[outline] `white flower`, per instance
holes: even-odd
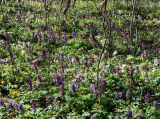
[[[121,67],[121,72],[124,73],[125,71],[126,64],[123,64]]]
[[[115,51],[114,50],[113,55],[115,55],[119,52]]]
[[[157,74],[156,73],[156,69],[154,67],[152,70],[153,75]]]
[[[21,53],[23,55],[26,53],[25,50],[22,50]]]
[[[157,56],[154,60],[154,65],[157,65],[157,60],[158,62]]]

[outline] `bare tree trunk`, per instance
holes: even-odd
[[[71,0],[68,0],[67,3],[67,4],[64,10],[63,9],[63,14],[66,14],[68,11],[71,5]]]
[[[14,68],[18,74],[17,70],[18,71],[16,64],[15,65],[13,54],[11,50],[10,44],[9,37],[4,35],[0,33],[0,39],[4,39],[3,40],[5,44],[10,57],[12,66],[13,73],[14,75]]]
[[[107,8],[107,0],[103,0],[101,10],[102,12],[104,7],[105,12]]]
[[[75,6],[76,2],[76,0],[74,0],[73,4],[73,8]]]
[[[133,42],[133,33],[132,32],[134,20],[135,16],[135,12],[136,0],[132,0],[133,8],[132,9],[132,13],[130,25],[130,41]]]

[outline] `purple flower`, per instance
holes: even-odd
[[[155,65],[160,66],[160,59],[156,59],[155,61]]]
[[[118,65],[115,69],[115,73],[118,74],[119,74],[121,69]]]
[[[67,40],[67,35],[65,33],[62,38],[62,43],[65,44]]]
[[[142,68],[143,71],[147,71],[149,69],[147,65],[143,65]]]
[[[35,112],[36,110],[36,104],[32,103],[31,108],[32,112]]]
[[[84,80],[84,76],[82,74],[78,74],[76,77],[76,81],[79,81],[77,82]]]
[[[41,76],[39,74],[37,78],[39,84],[41,84],[42,80]]]
[[[85,66],[86,64],[87,66],[88,62],[85,58],[84,63]]]
[[[135,72],[138,73],[139,72],[139,68],[138,65],[135,69]]]
[[[94,116],[95,115],[91,115],[90,119],[95,119]]]
[[[154,102],[153,100],[153,104],[156,110],[157,108],[158,110],[158,101],[156,99]]]
[[[48,35],[48,43],[52,37],[52,32],[49,32]]]
[[[28,55],[25,59],[25,62],[29,62],[29,58]]]
[[[4,99],[0,99],[0,106],[3,106],[4,104]]]
[[[121,37],[125,38],[126,35],[125,32],[121,32]]]
[[[64,54],[60,54],[60,61],[64,61]]]
[[[117,119],[121,119],[120,115],[118,114],[119,115],[115,118]]]
[[[70,85],[70,89],[73,95],[76,91],[76,85],[77,84],[73,83]]]
[[[144,101],[146,104],[149,102],[149,97],[146,95],[145,94]]]
[[[28,83],[30,91],[31,90],[33,89],[32,80],[32,79],[27,79],[26,82]]]
[[[13,108],[13,103],[11,102],[9,102],[7,106],[8,110],[9,109]]]
[[[118,97],[121,99],[122,99],[124,95],[122,91],[118,93]]]
[[[131,66],[130,69],[130,74],[134,75],[133,74],[135,69]]]
[[[38,37],[41,38],[42,38],[42,34],[43,34],[41,30],[39,30],[38,33]]]
[[[33,62],[32,60],[33,65],[33,69],[36,71],[38,71],[38,60],[34,60]]]
[[[64,92],[65,94],[64,89],[64,84],[62,84],[58,87],[60,88],[61,95],[64,96]]]
[[[145,46],[145,44],[143,40],[142,42],[142,48],[146,47]]]
[[[95,26],[93,22],[90,24],[90,28],[92,29],[95,29]]]
[[[132,117],[132,110],[131,112],[130,107],[127,112],[127,117],[130,118]]]
[[[22,108],[23,108],[21,104],[17,103],[16,102],[15,106],[18,111],[22,112]]]
[[[45,58],[46,54],[44,50],[38,52],[38,57],[41,59]]]
[[[94,95],[97,96],[98,92],[97,94],[97,85],[95,84],[91,84],[91,86],[90,86],[92,90]]]
[[[57,37],[54,37],[54,41],[56,45],[58,41]]]
[[[127,99],[131,99],[131,91],[129,89],[126,93],[126,97]]]
[[[72,57],[69,56],[68,59],[69,64],[72,64]]]
[[[87,66],[85,69],[86,72],[89,72],[89,68]]]
[[[83,35],[81,31],[79,35],[81,36],[79,37],[83,37]]]
[[[100,81],[100,82],[102,93],[104,93],[106,89],[107,85],[107,83],[105,79],[101,78]]]
[[[133,83],[134,81],[133,74],[135,70],[131,65],[130,70],[130,78]]]
[[[72,33],[72,37],[75,38],[76,36],[76,32],[74,30]]]
[[[77,55],[76,57],[75,60],[76,58],[76,63],[79,64],[80,64],[79,57]]]
[[[62,75],[58,73],[56,73],[53,79],[54,79],[55,83],[58,85],[59,85],[63,84],[62,77]]]
[[[151,99],[149,97],[151,96],[150,92],[147,92],[144,97],[144,101],[145,103],[149,103],[149,99]]]
[[[90,60],[89,59],[87,63],[89,67],[91,64],[92,66],[92,61]]]

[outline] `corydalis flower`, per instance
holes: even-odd
[[[77,74],[76,79],[76,81],[80,82],[80,81],[84,80],[84,76],[81,74]]]
[[[53,33],[52,32],[48,32],[48,43],[52,37]]]
[[[38,71],[38,60],[37,59],[33,61],[32,60],[33,67],[35,71]]]
[[[158,66],[160,66],[160,59],[155,58],[157,59],[154,60],[154,64]]]
[[[46,53],[45,50],[40,51],[38,52],[38,56],[40,60],[46,57]]]
[[[58,85],[64,84],[63,83],[63,79],[62,81],[63,78],[61,74],[57,73],[56,73],[53,79],[54,79],[55,83]]]
[[[89,72],[89,67],[86,67],[85,70],[87,72]]]
[[[120,72],[121,68],[119,66],[115,66],[117,67],[114,69],[116,74],[118,75]]]
[[[78,56],[76,56],[75,60],[76,58],[76,64],[80,64],[80,61]]]
[[[76,91],[76,84],[75,83],[71,83],[70,88],[70,89],[73,95]]]
[[[120,115],[119,115],[115,118],[117,119],[121,119]]]
[[[86,59],[83,61],[84,65],[87,65],[88,64],[88,60]]]
[[[65,33],[62,38],[62,43],[65,44],[67,40],[67,35]]]
[[[141,55],[141,57],[142,59],[146,57],[147,56],[147,52],[148,51],[144,50]]]
[[[72,64],[72,57],[70,56],[69,55],[68,60],[69,64]]]
[[[38,33],[38,37],[41,38],[42,38],[43,34],[41,30],[39,30]]]
[[[132,110],[131,112],[130,107],[127,112],[127,117],[130,118],[132,117]]]
[[[134,78],[133,75],[135,70],[131,65],[130,70],[130,78],[132,82],[134,82]]]
[[[27,79],[26,82],[28,83],[30,91],[31,90],[33,89],[32,80],[32,79]]]
[[[122,91],[118,93],[118,96],[121,100],[124,96],[124,95]]]
[[[95,119],[94,116],[95,115],[91,115],[90,119]]]
[[[42,81],[42,79],[40,75],[39,75],[38,74],[37,80],[40,85]]]
[[[147,93],[144,97],[144,102],[147,104],[149,101],[149,95]]]
[[[90,28],[92,29],[95,29],[95,26],[93,22],[90,24]]]
[[[126,97],[127,99],[131,99],[131,91],[129,89],[126,93]]]
[[[143,40],[142,42],[142,48],[146,47],[145,46],[145,44]]]
[[[22,106],[21,104],[17,103],[16,102],[15,106],[18,111],[22,112],[23,107]]]
[[[36,110],[36,104],[32,103],[31,108],[32,112],[35,112]]]
[[[95,84],[91,84],[91,86],[90,86],[92,90],[94,95],[97,96],[98,92],[97,94],[97,85]]]
[[[59,86],[61,94],[63,97],[65,93],[64,90],[64,84],[62,84]]]
[[[147,65],[143,65],[142,68],[143,71],[147,71],[149,69]]]
[[[13,108],[13,103],[11,102],[9,102],[7,106],[8,110],[9,109]]]
[[[60,54],[60,61],[64,61],[64,54]]]
[[[75,38],[76,36],[76,32],[74,30],[72,33],[72,38]]]
[[[0,99],[0,106],[3,106],[4,104],[4,99]]]
[[[101,78],[100,81],[101,89],[102,93],[104,93],[106,89],[107,85],[107,83],[105,79]]]
[[[38,68],[38,65],[34,63],[33,66],[34,70],[36,70],[37,72]]]
[[[139,72],[139,68],[140,67],[136,66],[135,71],[137,74]]]
[[[53,40],[54,38],[54,43],[57,44],[58,43],[58,39],[55,35],[54,37]]]
[[[154,108],[157,109],[158,109],[158,101],[156,100],[154,101],[153,102]]]

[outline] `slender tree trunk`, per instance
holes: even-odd
[[[71,0],[68,0],[67,3],[67,4],[64,10],[63,9],[63,14],[66,14],[68,11],[71,5]]]

